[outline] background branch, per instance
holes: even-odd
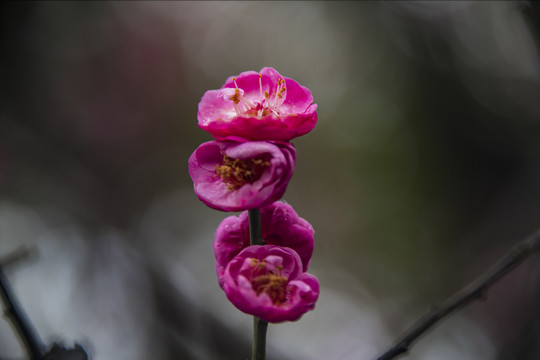
[[[14,327],[18,336],[22,342],[28,355],[31,360],[39,360],[43,358],[44,351],[44,347],[37,333],[27,318],[23,310],[19,305],[11,288],[8,280],[3,270],[3,267],[15,263],[32,255],[33,251],[26,248],[20,248],[0,259],[0,297],[4,304],[6,316]]]
[[[384,353],[377,358],[377,360],[387,360],[392,359],[408,351],[412,343],[440,320],[453,311],[475,300],[484,298],[488,288],[526,259],[533,253],[540,249],[540,229],[529,236],[514,248],[478,278],[467,286],[445,301],[438,305],[432,307],[430,311],[416,322],[395,344]]]

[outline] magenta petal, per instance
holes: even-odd
[[[222,285],[222,278],[225,268],[232,258],[238,254],[243,249],[250,245],[249,231],[248,212],[244,211],[239,217],[235,216],[230,216],[224,219],[219,225],[216,231],[213,247],[216,260],[216,272],[218,276],[218,281],[221,287]]]
[[[306,88],[300,85],[295,81],[291,79],[286,79],[287,93],[287,97],[283,104],[286,110],[287,111],[293,113],[302,113],[306,111],[313,103],[313,98],[310,91]]]
[[[313,309],[319,295],[319,284],[317,278],[301,271],[301,261],[297,253],[289,248],[270,245],[263,246],[249,246],[243,250],[231,260],[225,269],[223,279],[223,289],[227,297],[239,310],[270,322],[296,321],[305,313]],[[265,286],[269,281],[273,286]]]
[[[302,261],[304,271],[307,270],[313,253],[314,243],[314,231],[312,226],[304,219],[298,216],[291,205],[281,202],[275,202],[269,206],[261,209],[261,218],[262,236],[266,243],[269,244],[289,247],[296,251],[299,255]]]
[[[200,145],[191,156],[188,162],[190,175],[193,181],[195,192],[199,199],[211,208],[223,211],[239,211],[267,206],[273,202],[279,200],[284,194],[289,181],[293,174],[296,156],[296,151],[291,143],[258,141],[248,142],[238,142],[228,141],[224,142],[210,141]],[[216,166],[223,164],[225,154],[233,159],[246,160],[257,158],[266,158],[270,165],[261,173],[259,178],[251,182],[247,182],[238,187],[231,188],[231,184],[219,176],[216,171]]]
[[[274,140],[287,141],[311,131],[317,122],[316,104],[313,104],[313,98],[310,91],[293,80],[282,76],[273,68],[265,67],[260,72],[248,71],[242,73],[236,77],[229,77],[221,89],[238,89],[239,96],[233,97],[231,91],[227,91],[228,97],[220,90],[208,90],[203,96],[199,104],[198,119],[199,126],[218,140],[222,141],[234,137],[238,137],[249,140]]]

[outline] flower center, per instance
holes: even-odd
[[[235,190],[248,183],[250,184],[258,180],[262,175],[266,168],[270,167],[270,162],[263,157],[259,157],[243,160],[231,158],[227,155],[224,155],[223,160],[223,164],[217,164],[215,168],[216,176],[218,176],[226,183],[229,190]]]
[[[234,103],[234,109],[237,115],[246,115],[262,117],[273,114],[279,117],[280,113],[279,109],[285,100],[287,90],[285,84],[285,80],[279,78],[276,90],[271,94],[267,91],[263,91],[262,78],[262,74],[259,74],[259,98],[250,100],[244,96],[244,90],[238,87],[235,76],[232,78],[236,88],[226,88],[221,90],[218,96]]]
[[[265,293],[269,296],[274,304],[279,305],[287,301],[287,278],[279,274],[282,266],[278,267],[276,271],[268,271],[264,259],[262,262],[257,259],[251,259],[251,265],[256,272],[257,270],[264,273],[254,277],[251,280],[252,286],[257,295]]]

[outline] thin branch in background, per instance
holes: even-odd
[[[43,358],[44,352],[44,346],[35,330],[22,309],[19,305],[12,290],[8,280],[3,270],[3,267],[27,258],[32,254],[32,250],[24,248],[19,248],[1,259],[0,264],[0,296],[5,308],[4,312],[12,324],[28,355],[31,360],[39,360]]]
[[[389,349],[377,358],[377,360],[390,360],[409,351],[412,343],[440,320],[453,311],[475,300],[484,299],[488,288],[512,270],[526,259],[532,254],[540,250],[540,228],[515,247],[477,279],[459,291],[454,295],[439,305],[434,307],[425,315],[421,318]]]
[[[26,316],[22,308],[18,303],[14,293],[4,272],[4,268],[10,266],[33,257],[37,254],[36,248],[28,248],[23,246],[0,258],[0,296],[5,308],[4,312],[12,324],[27,353],[29,360],[88,360],[88,357],[83,347],[78,344],[72,349],[64,347],[62,344],[54,343],[50,346],[48,351],[45,352],[45,347],[41,341],[39,335],[32,325],[30,321]]]
[[[13,251],[6,255],[0,257],[0,266],[4,269],[22,262],[22,261],[26,261],[31,259],[37,256],[37,251],[34,247],[30,248],[25,246],[20,246]]]

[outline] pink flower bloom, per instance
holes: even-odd
[[[317,120],[317,105],[313,103],[313,98],[310,91],[293,80],[282,76],[274,68],[263,68],[259,73],[252,71],[244,72],[237,76],[228,78],[220,90],[209,90],[203,96],[199,105],[198,118],[199,126],[218,140],[236,139],[240,137],[249,140],[275,140],[288,141],[294,138],[305,134],[313,129]]]
[[[289,248],[270,245],[259,246],[255,245],[246,248],[230,261],[225,270],[223,289],[228,299],[240,310],[269,322],[296,321],[306,312],[314,309],[319,293],[319,283],[316,277],[302,271],[302,264],[300,258],[296,252]]]
[[[240,211],[263,207],[281,198],[293,173],[296,157],[296,150],[291,143],[258,141],[249,142],[217,141],[210,141],[200,145],[191,156],[189,160],[189,172],[194,183],[194,190],[199,199],[211,208],[223,211]]]
[[[311,225],[297,214],[292,207],[288,204],[279,201],[261,209],[261,227],[262,237],[266,244],[289,247],[298,253],[303,265],[302,270],[307,271],[313,253],[314,241],[314,231]],[[223,274],[228,263],[242,250],[250,245],[249,225],[248,212],[246,211],[237,216],[229,216],[223,220],[217,229],[213,246],[216,259],[216,270],[221,287],[223,283]]]

